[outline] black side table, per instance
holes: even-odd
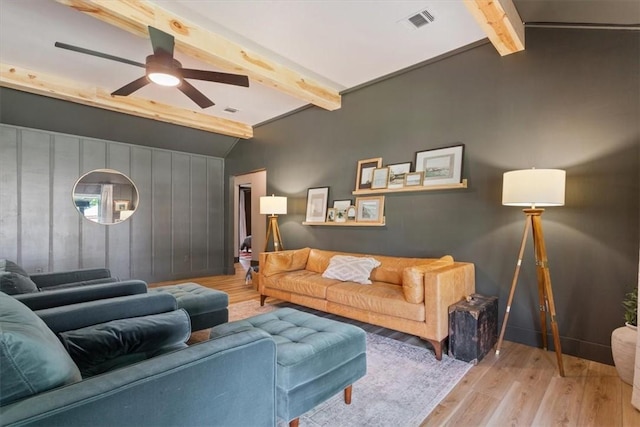
[[[449,356],[468,362],[478,363],[497,342],[498,328],[498,298],[476,294],[472,294],[466,299],[454,304],[449,307]]]

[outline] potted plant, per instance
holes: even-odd
[[[615,366],[621,379],[628,384],[633,385],[635,357],[636,350],[637,334],[638,302],[638,289],[637,287],[631,292],[627,293],[622,303],[625,310],[624,316],[625,322],[625,326],[618,328],[613,331],[611,339],[612,351]]]

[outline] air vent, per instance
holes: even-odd
[[[238,112],[239,110],[235,108],[231,107],[227,107],[222,111],[229,113],[234,114]]]
[[[400,22],[413,29],[419,29],[432,22],[436,19],[428,10],[424,10],[419,12],[415,13],[404,19]]]

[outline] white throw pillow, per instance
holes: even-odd
[[[328,267],[322,275],[323,278],[335,279],[343,281],[351,281],[363,284],[373,284],[369,279],[372,270],[381,265],[380,261],[370,257],[359,257],[339,255],[334,255],[330,260]]]

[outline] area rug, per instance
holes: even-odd
[[[463,377],[473,365],[443,355],[442,361],[437,361],[432,351],[425,348],[405,343],[373,333],[367,333],[367,374],[354,384],[351,405],[345,405],[342,392],[300,417],[300,426],[339,426],[343,427],[370,426],[388,426],[409,427],[418,426]],[[293,305],[266,305],[261,308],[256,300],[230,305],[230,320],[236,320],[271,311],[280,307]],[[284,427],[288,424],[279,419],[278,427]]]

